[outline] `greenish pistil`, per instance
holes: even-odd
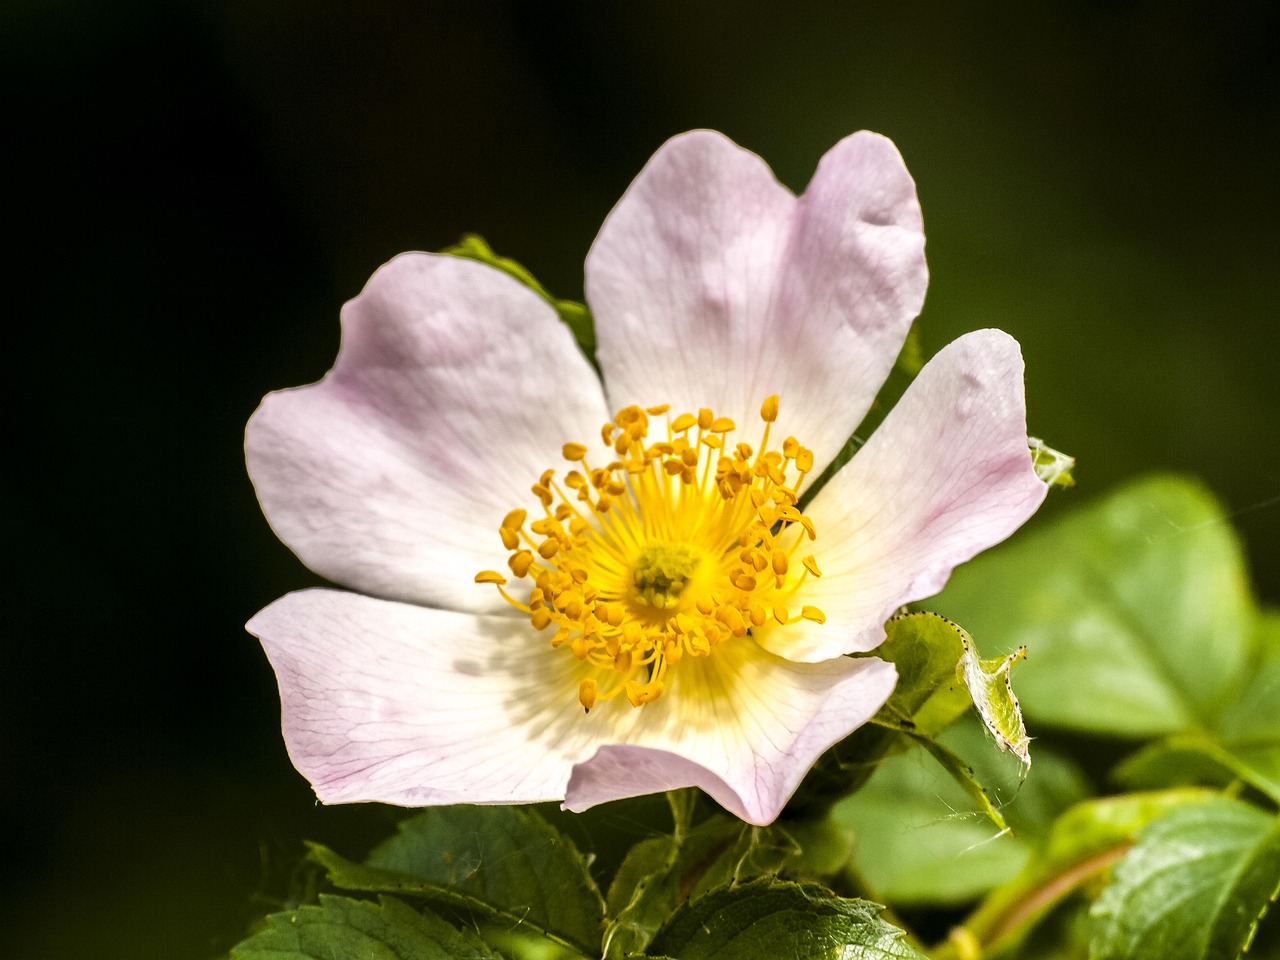
[[[697,553],[684,544],[654,543],[645,548],[632,566],[632,578],[637,600],[655,610],[669,610],[677,606],[683,593],[697,569],[700,561]]]

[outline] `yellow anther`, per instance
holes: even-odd
[[[519,578],[526,576],[533,562],[533,554],[527,550],[520,550],[510,556],[508,563],[510,568],[515,576]]]
[[[813,555],[809,555],[804,557],[802,562],[806,569],[816,577],[821,577],[822,575],[815,558]]]
[[[813,469],[814,461],[814,456],[812,450],[801,447],[795,458],[797,469],[803,473],[808,473]]]
[[[644,684],[640,684],[633,681],[628,681],[625,688],[628,699],[634,706],[638,707],[645,703],[651,702],[659,698],[663,691],[663,681],[655,680]]]
[[[820,624],[825,623],[826,617],[823,611],[815,606],[807,605],[802,608],[801,615],[804,619],[812,621]]]
[[[791,559],[802,536],[796,525],[814,538],[813,524],[797,508],[796,474],[786,483],[789,466],[811,467],[811,456],[794,436],[772,449],[766,427],[758,456],[749,443],[727,444],[725,436],[737,428],[732,418],[716,416],[710,407],[673,416],[666,405],[623,407],[599,433],[613,460],[602,468],[588,469],[586,444],[565,442],[561,451],[571,466],[558,481],[556,470],[546,470],[531,488],[543,510],[531,524],[524,509],[509,512],[499,529],[513,575],[534,580],[526,599],[500,591],[539,630],[548,630],[552,648],[568,648],[583,666],[578,676],[580,703],[587,709],[598,708],[623,693],[638,707],[663,695],[668,671],[689,656],[711,656],[721,643],[752,643],[749,632],[770,622],[794,623],[783,600],[803,601],[804,579],[792,577]],[[477,582],[504,586],[506,575],[488,569],[476,575]],[[760,409],[767,425],[777,416],[777,397],[768,398]],[[650,439],[650,417],[663,416],[666,427]],[[816,607],[805,607],[802,617],[818,622],[826,618]],[[805,571],[818,574],[812,556],[804,561]]]

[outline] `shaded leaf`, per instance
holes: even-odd
[[[502,960],[471,931],[460,931],[432,913],[419,913],[395,899],[385,898],[378,904],[335,896],[321,896],[319,906],[304,906],[266,918],[265,927],[231,950],[230,960]]]
[[[855,837],[854,867],[874,892],[895,905],[957,904],[969,901],[1014,876],[1027,861],[1029,845],[1020,837],[1033,838],[1043,832],[1058,813],[1084,796],[1087,786],[1072,763],[1045,748],[1034,771],[1023,782],[1021,766],[1011,756],[996,754],[978,722],[965,722],[954,727],[940,739],[961,765],[979,768],[968,777],[985,785],[989,803],[1022,835],[1017,838],[991,822],[979,804],[944,768],[918,750],[886,760],[862,790],[838,804],[832,811],[832,819],[853,829]]]
[[[1092,949],[1098,960],[1235,960],[1249,944],[1259,919],[1280,890],[1280,820],[1237,800],[1215,795],[1200,803],[1178,807],[1139,830],[1137,844],[1114,866],[1111,882],[1094,905]]]
[[[1211,795],[1202,790],[1183,789],[1086,800],[1070,807],[1051,824],[1037,845],[1035,852],[1017,876],[993,892],[966,922],[957,934],[981,948],[982,954],[1006,952],[1026,939],[1056,906],[1104,873],[1129,849],[1141,827],[1177,807],[1201,802]],[[1052,935],[1038,936],[1036,951],[1047,951]],[[1042,765],[1032,777],[1044,773]]]
[[[985,650],[1028,648],[1030,654],[1018,677],[1019,695],[1028,717],[1043,723],[1128,737],[1161,735],[1209,725],[1239,688],[1252,652],[1253,615],[1240,547],[1217,502],[1198,485],[1178,478],[1154,477],[1121,489],[1104,500],[960,567],[943,593],[930,604],[964,624]]]
[[[326,868],[330,881],[341,888],[414,896],[486,917],[498,918],[512,926],[527,925],[588,955],[598,954],[604,905],[583,857],[571,842],[530,810],[497,806],[455,806],[432,808],[401,823],[399,834],[377,847],[364,865],[352,863],[320,845],[311,845],[311,857]]]
[[[850,960],[914,960],[923,956],[906,943],[903,932],[879,918],[880,906],[865,901],[836,898],[819,886],[760,880],[748,884],[720,889],[685,905],[658,934],[651,946],[651,957],[677,957],[684,960],[815,960],[838,957]]]

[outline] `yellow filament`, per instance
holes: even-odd
[[[706,408],[669,417],[667,405],[625,407],[599,432],[605,455],[597,461],[584,443],[566,442],[561,453],[571,466],[558,483],[555,470],[546,470],[530,488],[543,509],[531,522],[525,509],[508,512],[498,529],[513,576],[531,580],[527,604],[506,593],[504,574],[489,569],[476,574],[476,583],[491,584],[540,631],[552,629],[550,647],[567,649],[583,666],[577,697],[584,710],[622,695],[636,708],[660,698],[669,687],[668,671],[688,657],[710,657],[717,646],[774,625],[826,621],[821,609],[800,603],[798,592],[808,576],[822,576],[813,555],[800,555],[800,546],[818,535],[813,522],[796,507],[800,487],[813,466],[813,453],[789,436],[779,450],[770,448],[770,428],[779,416],[777,395],[765,399],[760,414],[763,425],[758,447],[728,437],[737,431],[737,423]],[[666,425],[651,435],[651,418],[666,415]]]

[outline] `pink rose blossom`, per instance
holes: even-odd
[[[448,256],[409,252],[384,265],[342,312],[342,344],[334,367],[319,383],[267,395],[247,427],[247,467],[272,528],[310,568],[355,592],[312,588],[282,597],[250,621],[278,674],[288,753],[324,802],[380,801],[405,805],[562,801],[569,809],[692,784],[750,823],[772,822],[819,754],[873,716],[895,685],[894,666],[865,654],[884,640],[884,621],[901,605],[937,593],[955,566],[1007,536],[1034,512],[1046,494],[1028,453],[1020,348],[999,330],[971,332],[939,352],[857,455],[799,512],[796,501],[859,424],[892,366],[925,294],[924,236],[913,182],[891,142],[868,132],[847,137],[826,154],[802,197],[780,186],[762,160],[713,132],[680,135],[660,148],[608,217],[586,261],[586,296],[595,318],[602,384],[551,307],[533,291],[490,266]]]

